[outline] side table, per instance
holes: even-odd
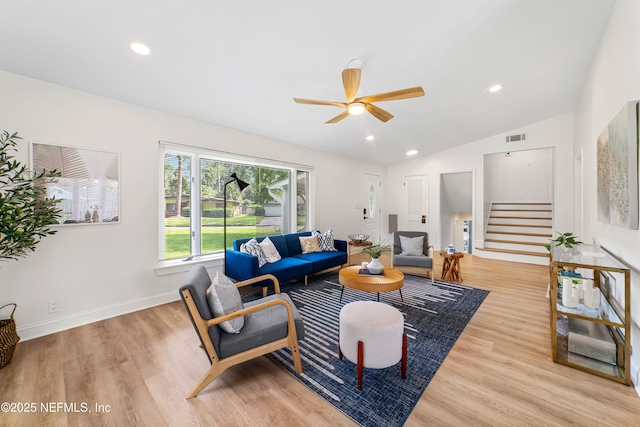
[[[440,256],[444,258],[442,270],[441,279],[447,281],[463,281],[460,267],[459,260],[464,257],[464,253],[458,253],[450,254],[443,250],[440,251]]]
[[[356,241],[350,240],[348,243],[348,249],[347,247],[348,257],[347,266],[351,266],[351,257],[352,249],[355,247],[360,247],[360,248],[373,246],[373,242],[369,241]]]

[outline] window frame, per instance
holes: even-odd
[[[200,212],[201,194],[201,159],[245,165],[289,170],[289,186],[296,191],[289,191],[289,203],[290,229],[297,230],[297,172],[306,172],[308,181],[306,185],[306,199],[307,207],[306,230],[313,230],[313,205],[315,197],[312,193],[314,174],[314,167],[306,165],[215,150],[163,141],[159,141],[159,175],[158,222],[158,269],[179,265],[189,265],[200,262],[222,259],[224,255],[222,250],[210,253],[201,253],[201,215],[190,215],[190,241],[191,245],[190,255],[185,258],[165,259],[165,211],[166,207],[164,182],[165,178],[165,154],[177,154],[191,157],[190,212]]]

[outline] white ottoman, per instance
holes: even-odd
[[[345,356],[349,360],[357,364],[358,370],[358,389],[362,389],[362,373],[364,367],[377,369],[386,368],[402,361],[401,370],[402,379],[406,378],[407,346],[407,338],[404,332],[404,318],[400,311],[389,305],[382,303],[370,301],[359,301],[346,304],[341,310],[339,324],[339,357]]]

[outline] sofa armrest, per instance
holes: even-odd
[[[260,275],[258,269],[258,261],[256,256],[233,250],[226,250],[226,275],[238,281],[242,281],[250,279]]]
[[[347,252],[347,250],[348,244],[347,246],[347,241],[343,240],[334,239],[334,246],[336,249],[337,250],[343,252]]]

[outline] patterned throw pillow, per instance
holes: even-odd
[[[245,243],[240,246],[240,251],[257,257],[258,261],[259,268],[263,266],[263,265],[267,263],[267,258],[262,248],[255,238],[254,238]]]
[[[338,251],[335,248],[333,235],[333,231],[331,229],[324,232],[326,233],[321,233],[317,230],[312,231],[312,235],[316,235],[318,238],[318,243],[321,251]]]
[[[273,243],[269,238],[270,237],[265,237],[262,242],[259,243],[259,245],[262,249],[268,263],[273,263],[281,259],[281,256]]]
[[[313,235],[306,237],[299,237],[299,239],[302,251],[303,254],[317,252],[321,252],[321,250],[318,243],[318,239],[317,235]]]
[[[220,317],[224,315],[230,314],[243,309],[241,297],[237,287],[228,277],[223,274],[217,272],[209,288],[207,289],[206,294],[209,305],[214,317]],[[244,325],[244,315],[221,323],[219,325],[223,331],[238,334]]]

